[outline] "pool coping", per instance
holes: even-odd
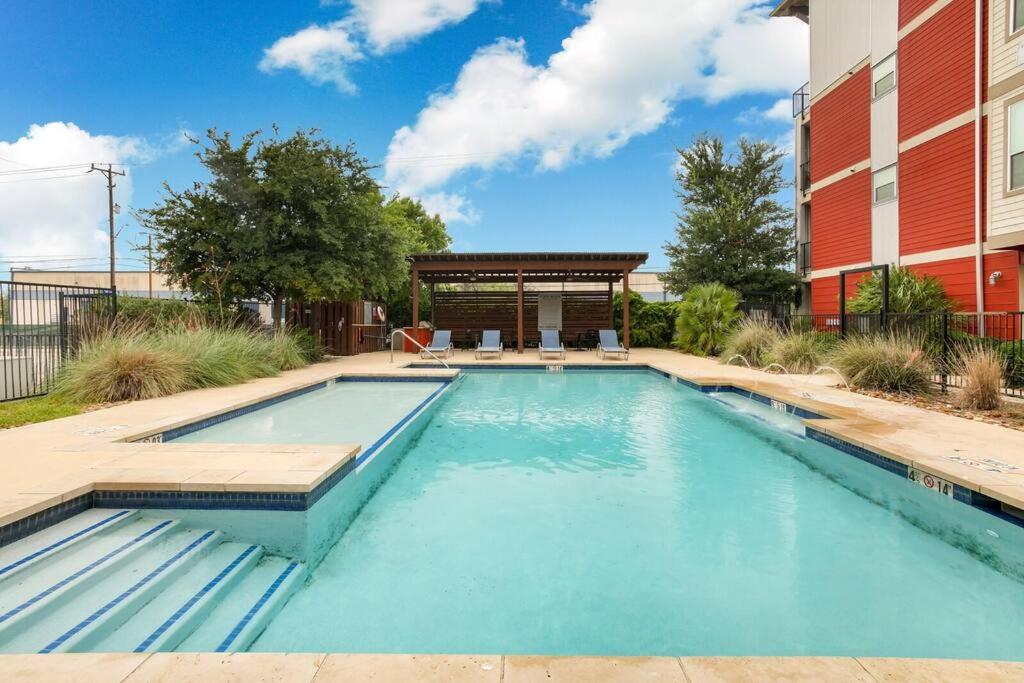
[[[921,659],[856,657],[753,657],[643,656],[625,657],[498,655],[287,653],[153,653],[85,653],[77,654],[0,654],[0,670],[11,680],[41,681],[73,679],[98,683],[132,683],[159,680],[284,680],[299,683],[363,680],[407,681],[451,681],[499,683],[656,680],[694,683],[775,680],[815,682],[825,680],[841,683],[879,683],[889,681],[1019,680],[1024,677],[1024,663],[989,660]]]
[[[651,371],[702,392],[729,391],[793,413],[803,419],[808,436],[905,478],[910,470],[951,483],[953,498],[1020,524],[1024,519],[1024,486],[965,459],[958,461],[928,455],[921,457],[891,447],[879,434],[887,424],[863,414],[862,410],[836,405],[764,381],[767,374],[753,370],[742,376],[693,377],[657,361],[545,361],[523,358],[518,361],[477,361],[453,363],[449,369],[425,366],[414,359],[382,372],[340,372],[325,363],[318,377],[175,417],[165,416],[146,425],[112,431],[85,445],[66,445],[56,450],[71,453],[102,451],[111,457],[110,467],[83,472],[65,486],[36,487],[23,503],[0,511],[0,546],[56,523],[88,507],[140,507],[166,509],[238,509],[304,511],[387,442],[448,387],[465,369],[518,370],[554,369]],[[328,386],[337,381],[441,381],[441,388],[404,417],[363,454],[357,446],[303,446],[254,444],[192,444],[162,443],[165,434],[178,435]],[[228,471],[212,467],[224,459],[252,459],[258,454],[287,466],[228,478]],[[203,469],[148,468],[149,463],[182,460],[193,463],[199,453],[207,464]]]

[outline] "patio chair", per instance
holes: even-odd
[[[420,355],[422,359],[430,354],[440,357],[443,353],[445,358],[447,358],[454,353],[454,347],[451,341],[451,330],[435,330],[432,341],[428,344],[426,348],[421,350]]]
[[[549,329],[547,330],[541,330],[541,342],[538,348],[540,358],[543,358],[544,354],[558,353],[564,361],[565,357],[565,348],[559,339],[559,330]]]
[[[606,358],[610,354],[620,357],[628,360],[629,350],[620,344],[615,330],[599,330],[599,343],[597,347],[597,353],[599,358]]]
[[[482,339],[478,344],[475,352],[475,356],[478,360],[482,354],[497,354],[500,360],[503,354],[503,344],[500,340],[500,330],[484,330],[482,334]]]

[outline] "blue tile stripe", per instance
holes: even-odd
[[[124,510],[108,517],[63,538],[47,546],[25,556],[1,568],[0,569],[0,577],[13,570],[37,558],[61,547],[75,540],[88,533],[104,526],[133,512],[129,510]]]
[[[5,546],[22,539],[36,532],[64,521],[93,507],[92,491],[54,505],[41,511],[9,523],[0,527],[0,547]]]
[[[450,385],[450,383],[445,383],[432,392],[429,396],[408,413],[381,437],[364,451],[359,454],[355,460],[356,465],[360,465],[369,459],[392,437],[399,431],[421,411],[426,406]]]
[[[0,616],[0,625],[8,620],[57,591],[113,558],[172,524],[172,520],[166,520],[156,525],[134,538],[86,565],[60,581],[5,613]]]
[[[204,543],[217,532],[211,530],[204,533],[155,568],[126,590],[99,608],[87,617],[40,650],[38,654],[47,654],[52,652],[68,640],[89,626],[132,595],[137,592],[164,572],[173,564],[193,551]]]
[[[298,567],[300,563],[292,561],[285,568],[260,597],[220,644],[215,651],[219,653],[226,652],[241,633],[243,629],[247,626],[280,587],[290,574]]]
[[[212,579],[178,609],[153,632],[134,649],[135,654],[144,652],[160,637],[178,621],[206,595],[218,585],[248,557],[256,551],[258,546],[250,545],[226,566]]]

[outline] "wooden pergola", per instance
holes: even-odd
[[[623,345],[629,348],[629,274],[647,261],[648,253],[595,252],[529,253],[506,252],[502,253],[458,253],[418,254],[411,257],[413,326],[419,326],[419,294],[421,282],[430,284],[433,299],[435,284],[472,283],[480,285],[491,283],[515,283],[515,332],[517,352],[522,353],[528,336],[532,338],[540,334],[535,330],[527,328],[527,314],[537,317],[536,292],[525,292],[525,283],[592,283],[606,286],[596,291],[575,290],[562,292],[567,301],[570,322],[581,328],[612,327],[613,284],[621,281],[623,285]],[[512,311],[511,298],[503,299],[504,292],[450,292],[443,297],[444,311],[449,320],[456,320],[475,329],[503,327],[504,311]],[[439,300],[434,299],[434,311],[438,312]],[[528,307],[527,294],[533,299]]]

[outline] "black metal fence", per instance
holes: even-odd
[[[47,394],[63,362],[73,355],[88,335],[108,327],[116,314],[117,300],[113,289],[0,281],[0,402]]]
[[[772,320],[781,329],[788,332],[811,332],[837,338],[854,335],[890,334],[911,337],[919,341],[932,360],[936,369],[934,380],[943,390],[962,385],[962,378],[956,375],[953,369],[953,362],[961,348],[978,345],[986,346],[999,352],[1004,362],[1004,382],[1003,391],[1006,395],[1024,398],[1024,312],[978,313],[880,314],[826,314],[777,316]]]

